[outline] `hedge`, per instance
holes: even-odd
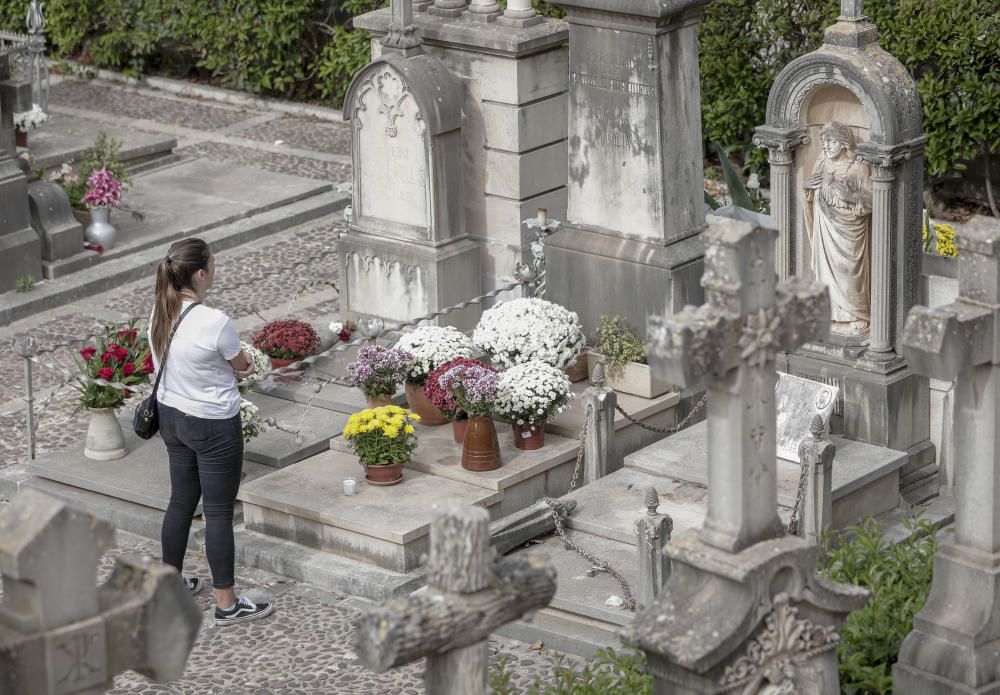
[[[351,17],[387,4],[386,0],[152,0],[49,0],[46,6],[48,33],[54,54],[136,75],[153,73],[205,79],[248,92],[340,106],[351,76],[368,60],[368,34],[351,30]],[[866,11],[879,28],[881,45],[900,59],[916,79],[923,104],[929,178],[963,170],[962,162],[983,154],[1000,153],[1000,0],[867,0]],[[791,60],[820,46],[822,30],[836,19],[837,3],[829,0],[716,0],[707,7],[700,40],[703,115],[705,143],[719,141],[750,169],[761,169],[767,155],[750,144],[754,127],[764,122],[767,95],[776,74]],[[26,0],[0,0],[0,27],[22,28]],[[548,15],[562,16],[556,4],[535,0],[536,7]]]

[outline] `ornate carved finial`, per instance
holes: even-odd
[[[606,384],[605,370],[604,367],[603,362],[597,362],[592,373],[591,381],[595,386],[602,387]]]
[[[655,515],[659,506],[659,496],[654,486],[648,486],[644,493],[644,504],[649,515]]]
[[[822,416],[816,413],[811,420],[809,431],[815,439],[820,439],[824,433],[825,427]]]
[[[35,355],[38,351],[37,342],[32,336],[24,336],[22,337],[12,339],[11,344],[15,353],[22,357],[30,357]]]

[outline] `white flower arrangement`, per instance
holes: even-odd
[[[240,409],[240,415],[244,442],[248,442],[266,431],[266,427],[264,422],[260,415],[258,407],[253,403],[247,399],[241,398]]]
[[[32,109],[26,112],[14,113],[14,125],[17,132],[25,133],[36,128],[48,120],[48,115],[41,108],[38,104],[33,104]]]
[[[518,364],[534,361],[541,361],[560,369],[573,365],[586,342],[582,327],[577,314],[557,304],[538,298],[520,298],[511,301],[501,302],[484,312],[473,334],[473,343],[490,356],[492,364],[501,369],[506,369]]]
[[[494,412],[500,418],[513,424],[524,425],[541,423],[550,420],[568,408],[570,402],[574,396],[569,378],[562,370],[540,361],[534,361],[514,366],[501,373],[498,383]]]
[[[408,380],[421,385],[425,381],[428,374],[439,366],[453,359],[461,357],[472,358],[475,348],[472,341],[462,332],[452,326],[421,326],[400,338],[395,346],[412,354],[415,358],[410,364],[408,372]]]
[[[271,365],[270,358],[261,350],[245,342],[241,342],[242,349],[250,360],[253,367],[253,373],[239,381],[237,385],[241,394],[246,394],[256,389],[259,384],[267,378],[271,370]]]

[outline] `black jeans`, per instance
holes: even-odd
[[[171,494],[161,531],[163,561],[181,571],[193,516],[200,498],[204,496],[203,511],[206,523],[206,550],[215,588],[227,588],[235,585],[234,572],[235,555],[233,527],[234,506],[241,479],[244,446],[240,416],[216,420],[190,416],[176,409],[159,404],[160,434],[167,447],[170,468]]]

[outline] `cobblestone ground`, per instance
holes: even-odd
[[[275,599],[276,614],[256,623],[219,628],[206,617],[183,679],[172,684],[154,684],[132,672],[117,677],[112,693],[175,693],[179,695],[320,694],[377,695],[423,693],[420,663],[385,674],[373,674],[357,663],[349,645],[351,633],[365,606],[363,602],[250,568],[237,567],[238,585],[253,597]],[[350,180],[350,130],[349,125],[174,96],[94,81],[64,80],[52,86],[50,110],[60,117],[86,118],[177,137],[182,154],[339,183]],[[290,315],[311,321],[323,336],[329,321],[338,317],[337,267],[332,245],[343,225],[339,213],[218,254],[216,284],[209,301],[235,318],[242,336],[268,320]],[[103,324],[149,315],[152,292],[151,282],[141,280],[0,328],[0,368],[7,377],[0,381],[0,470],[25,459],[23,363],[7,347],[14,336],[33,335],[43,349],[69,343],[46,355],[46,360],[72,370],[72,358],[79,344]],[[67,386],[60,387],[46,407],[43,401],[63,380],[58,373],[35,367],[36,410],[44,408],[38,433],[37,452],[43,453],[78,444],[86,434],[87,414],[75,412],[77,393]],[[493,639],[490,654],[507,658],[514,685],[521,688],[552,671],[550,657],[514,641]],[[103,581],[117,555],[131,551],[158,556],[157,543],[120,533],[119,546],[104,556],[100,576]],[[190,553],[188,572],[207,578],[209,574],[204,556]],[[211,607],[210,591],[197,598],[206,612]]]

